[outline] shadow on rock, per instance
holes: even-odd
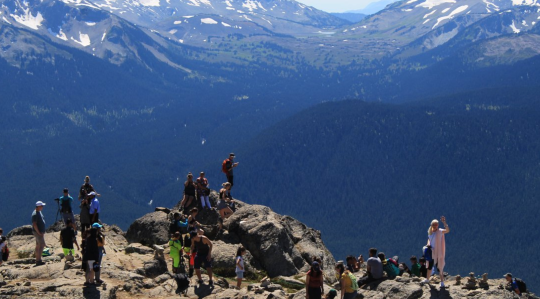
[[[95,286],[87,286],[83,288],[83,296],[84,298],[95,299],[93,298],[97,299],[101,298],[101,293],[99,289],[94,285]]]
[[[197,296],[198,298],[202,298],[211,295],[213,290],[214,290],[214,286],[212,286],[205,284],[194,285],[194,292]]]

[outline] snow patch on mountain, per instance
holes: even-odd
[[[430,9],[434,8],[433,7],[447,3],[456,3],[456,0],[426,0],[426,1],[415,6],[418,7],[424,7]]]
[[[489,12],[489,8],[491,8],[495,10],[495,11],[499,11],[500,10],[499,6],[498,6],[495,4],[486,0],[484,0],[482,1],[486,4],[486,8],[487,8]]]
[[[436,12],[437,10],[436,9],[432,11],[425,15],[424,16],[423,18],[425,19]]]
[[[91,42],[90,38],[88,34],[84,34],[80,32],[79,33],[79,40],[77,40],[73,37],[71,37],[71,40],[85,47],[89,46],[91,43]]]
[[[441,22],[448,19],[452,19],[455,15],[465,11],[468,7],[468,5],[464,5],[459,7],[450,13],[450,15],[438,18],[437,21],[437,23],[431,28],[433,29],[441,23],[439,22]]]
[[[218,24],[218,22],[211,18],[205,18],[201,19],[201,24],[208,24],[213,25]]]
[[[510,24],[510,28],[514,31],[513,32],[516,34],[520,33],[520,31],[516,26],[514,21],[513,19],[511,26]]]
[[[522,6],[520,5],[529,6],[540,6],[540,3],[538,3],[538,0],[512,0],[513,5],[516,6]]]
[[[40,12],[37,12],[36,16],[34,17],[30,11],[30,7],[26,9],[21,9],[25,12],[24,13],[23,15],[18,15],[10,14],[13,19],[19,23],[23,25],[32,29],[37,30],[43,24],[41,24],[44,20],[44,19]]]
[[[221,22],[221,24],[225,27],[231,27],[231,25],[224,22]]]
[[[139,3],[144,6],[160,6],[160,0],[139,0]]]

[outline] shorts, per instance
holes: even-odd
[[[62,217],[65,224],[67,221],[67,219],[71,219],[71,221],[74,225],[76,223],[75,220],[73,212],[69,213],[66,213],[62,212]]]
[[[196,269],[200,269],[202,266],[204,269],[208,268],[212,268],[212,260],[208,261],[207,259],[207,255],[200,255],[198,253],[195,257],[194,262],[194,268]]]
[[[243,279],[244,277],[244,271],[236,271],[236,275],[237,279]]]
[[[427,265],[427,269],[430,270],[432,270],[435,263],[432,259],[431,261],[426,261]]]
[[[40,235],[38,235],[38,233],[34,231],[33,230],[33,234],[36,240],[36,246],[40,246],[45,247],[46,244],[44,238],[44,234]]]
[[[67,256],[71,254],[73,256],[75,252],[74,248],[62,248],[63,250],[64,256]]]
[[[89,260],[87,261],[88,265],[87,271],[93,270],[93,266],[96,261],[94,260]]]
[[[346,292],[343,297],[343,299],[355,299],[357,296],[357,291],[353,291],[355,292],[349,293]]]
[[[224,209],[229,208],[229,206],[225,200],[219,200],[217,204],[217,209],[220,210]]]

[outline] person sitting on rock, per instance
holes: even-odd
[[[179,273],[180,259],[182,258],[181,254],[182,250],[182,244],[181,235],[178,231],[174,233],[169,241],[170,253],[171,258],[173,259],[172,272],[175,273]]]
[[[192,203],[195,198],[196,186],[193,180],[193,176],[191,172],[189,172],[187,176],[187,180],[184,184],[184,187],[183,198],[180,205],[180,209],[184,210],[190,207]]]
[[[212,286],[213,285],[212,272],[212,242],[204,235],[204,231],[199,227],[198,232],[196,237],[192,238],[192,243],[191,248],[195,250],[196,254],[194,260],[194,267],[196,274],[198,278],[198,283],[202,285],[203,281],[201,275],[201,267],[205,268],[209,277],[209,285]]]
[[[421,265],[422,264],[418,263],[417,257],[413,255],[410,259],[411,263],[411,274],[417,277],[421,277],[421,271],[420,273]]]
[[[7,238],[4,236],[0,236],[0,264],[1,266],[4,260],[4,257],[7,246],[6,244],[7,242]]]
[[[188,218],[188,231],[190,235],[191,238],[195,237],[197,234],[198,228],[202,227],[201,226],[200,224],[196,219],[196,218],[198,214],[198,209],[195,207],[190,210],[190,215]]]
[[[316,261],[313,261],[311,267],[311,269],[307,272],[306,277],[306,299],[321,299],[324,292],[324,284],[323,273],[320,268],[320,264]]]
[[[521,296],[522,294],[522,292],[521,292],[518,280],[514,279],[511,273],[508,273],[504,276],[507,282],[507,289],[508,289],[514,292],[518,295]]]
[[[61,243],[64,255],[67,261],[73,261],[74,252],[74,248],[73,244],[75,244],[78,250],[80,250],[76,237],[76,234],[74,229],[70,218],[65,219],[65,228],[61,230],[60,235],[60,243]]]
[[[358,272],[359,270],[359,266],[358,262],[354,256],[350,255],[346,258],[347,265],[347,269],[351,272]]]
[[[427,272],[428,270],[426,266],[426,260],[424,256],[422,256],[419,261],[420,265],[420,277],[426,278],[427,276]]]
[[[409,276],[411,275],[411,271],[406,264],[407,263],[399,263],[399,267],[398,265],[399,271],[399,276],[401,276],[405,273],[409,274]]]
[[[220,216],[219,223],[219,229],[220,233],[223,228],[223,221],[229,217],[233,214],[233,212],[229,205],[231,201],[226,195],[227,195],[227,191],[230,190],[231,184],[228,182],[226,182],[222,184],[223,188],[220,191],[219,195],[219,199],[217,203],[217,208],[219,212]]]
[[[176,232],[179,231],[177,232],[185,233],[188,227],[188,220],[181,214],[177,212],[175,212],[173,218],[173,219],[170,225],[169,233],[172,235]]]
[[[370,258],[366,261],[367,267],[367,271],[366,276],[359,279],[358,283],[359,287],[369,283],[374,282],[383,278],[383,266],[381,260],[377,257],[377,248],[369,248],[369,254]]]
[[[378,256],[382,263],[383,267],[383,271],[385,271],[387,275],[388,278],[393,279],[400,274],[399,267],[396,261],[391,258],[386,258],[384,252],[379,252]]]
[[[336,273],[339,280],[341,293],[341,299],[355,299],[357,295],[358,285],[356,281],[356,277],[349,271],[345,267],[342,263],[338,263],[335,268]]]

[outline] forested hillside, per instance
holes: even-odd
[[[538,240],[540,234],[529,225],[540,205],[538,198],[540,182],[539,98],[529,99],[528,105],[513,104],[507,89],[483,91],[485,95],[465,94],[405,105],[393,105],[352,101],[322,104],[298,114],[263,132],[239,153],[242,168],[238,170],[236,188],[247,200],[272,206],[277,212],[290,214],[321,230],[326,244],[339,260],[350,254],[367,254],[367,248],[374,246],[391,256],[398,255],[407,260],[410,255],[420,255],[422,246],[426,244],[428,226],[432,219],[446,216],[452,231],[447,237],[447,271],[460,274],[488,272],[496,277],[511,269],[527,279],[538,281],[540,274],[525,257],[534,256],[537,246],[529,240]]]

